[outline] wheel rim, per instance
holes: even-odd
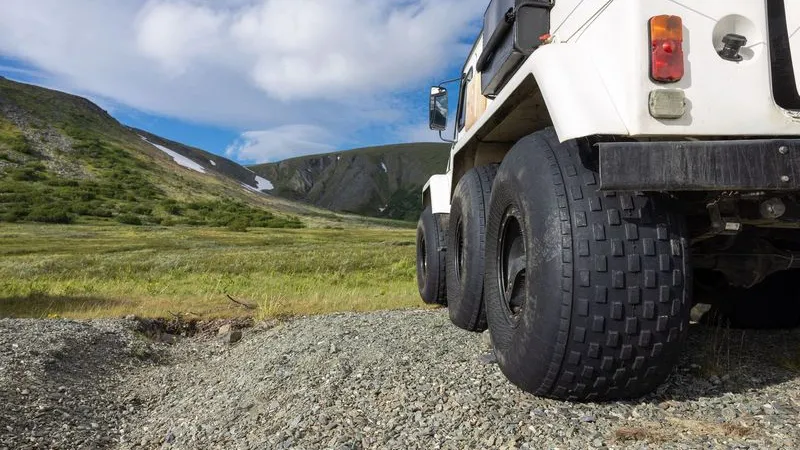
[[[459,220],[458,224],[456,228],[456,241],[455,239],[456,247],[455,249],[456,253],[455,257],[456,259],[456,264],[455,269],[456,275],[456,279],[460,281],[462,278],[462,274],[464,269],[466,252],[465,253],[464,245],[463,222]]]
[[[424,282],[427,278],[427,259],[426,242],[425,238],[423,234],[421,234],[418,240],[417,249],[418,247],[418,265],[417,263],[418,271],[421,276],[420,282],[420,286],[424,286]]]
[[[508,309],[513,324],[517,325],[524,311],[526,292],[525,282],[527,259],[524,236],[517,212],[512,208],[505,213],[501,225],[497,268],[498,268],[497,278],[503,303]]]
[[[425,290],[425,285],[428,281],[428,251],[425,240],[425,233],[417,233],[417,285],[421,294],[424,288]]]

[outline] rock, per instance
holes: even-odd
[[[491,341],[491,335],[489,331],[487,330],[488,331],[484,331],[481,335],[481,342],[486,348],[491,349],[493,348],[493,345]]]
[[[234,330],[234,331],[229,332],[225,339],[226,343],[233,344],[239,342],[242,338],[243,336],[242,332],[238,330]]]
[[[714,375],[710,377],[708,381],[712,384],[714,385],[718,385],[721,384],[721,380],[718,376]]]
[[[581,422],[588,423],[595,423],[596,421],[595,417],[590,415],[586,415],[581,417]]]
[[[334,354],[338,353],[338,350],[335,344],[331,343],[329,351],[330,354]]]
[[[171,345],[175,344],[177,340],[177,336],[167,333],[161,333],[159,336],[159,341],[166,344]]]
[[[478,361],[482,364],[487,365],[496,364],[498,361],[496,356],[494,352],[492,351],[487,353],[486,353],[478,357]]]
[[[130,321],[134,321],[138,318],[134,315],[128,315],[124,317],[125,320]]]
[[[225,324],[218,329],[218,331],[217,335],[220,337],[224,337],[231,333],[231,329],[232,329],[230,324]]]

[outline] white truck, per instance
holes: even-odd
[[[460,84],[453,145],[446,173],[433,176],[423,189],[424,210],[418,225],[417,268],[420,293],[426,303],[447,305],[453,324],[471,331],[489,330],[500,368],[511,382],[534,395],[581,401],[638,397],[652,391],[669,376],[680,354],[695,301],[693,291],[745,323],[754,311],[771,311],[768,324],[797,325],[800,297],[791,276],[779,276],[800,266],[800,0],[493,0],[486,11],[483,29],[463,67]],[[448,92],[444,83],[431,90],[431,128],[443,132],[448,124]],[[772,282],[774,297],[748,300],[737,293]]]

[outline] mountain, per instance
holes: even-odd
[[[416,221],[421,210],[421,189],[433,173],[444,173],[449,155],[449,145],[434,143],[417,143],[365,148],[335,153],[295,158],[276,163],[263,164],[249,167],[256,173],[270,181],[274,186],[273,194],[292,200],[306,202],[328,210],[395,219]]]
[[[449,147],[444,144],[412,144],[378,147],[300,158],[248,168],[226,158],[121,124],[100,107],[84,98],[10,80],[0,77],[0,222],[24,221],[62,223],[83,222],[118,222],[134,224],[289,227],[335,225],[340,223],[396,226],[401,224],[381,219],[417,220],[420,208],[420,190],[431,174],[444,171]],[[382,218],[377,220],[351,214]]]
[[[48,89],[16,82],[0,77],[0,221],[26,221],[64,223],[77,222],[121,222],[131,224],[177,224],[222,226],[301,227],[306,218],[332,218],[330,213],[304,205],[283,200],[259,191],[273,188],[268,181],[230,160],[135,129],[125,127],[98,106],[83,98]]]

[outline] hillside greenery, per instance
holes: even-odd
[[[421,199],[422,186],[412,186],[412,189],[399,189],[392,194],[384,211],[378,214],[379,217],[384,217],[390,219],[400,220],[414,222],[418,220],[422,210]]]
[[[304,227],[303,222],[295,215],[279,214],[265,207],[266,200],[259,202],[239,184],[215,175],[192,174],[175,164],[131,130],[121,125],[104,111],[87,100],[59,92],[0,79],[0,222],[83,223],[121,223],[131,225],[180,225],[228,227],[244,230],[252,227],[293,228]]]
[[[133,225],[189,225],[228,226],[237,221],[250,227],[298,228],[303,224],[297,217],[279,217],[266,210],[254,208],[241,201],[233,199],[196,201],[180,201],[168,197],[165,192],[148,178],[146,162],[131,158],[128,153],[115,145],[98,139],[72,134],[77,143],[73,145],[75,158],[91,171],[93,178],[69,179],[52,174],[43,163],[34,160],[4,170],[4,175],[0,181],[0,220],[7,222],[27,221],[64,224],[84,220],[116,221]]]

